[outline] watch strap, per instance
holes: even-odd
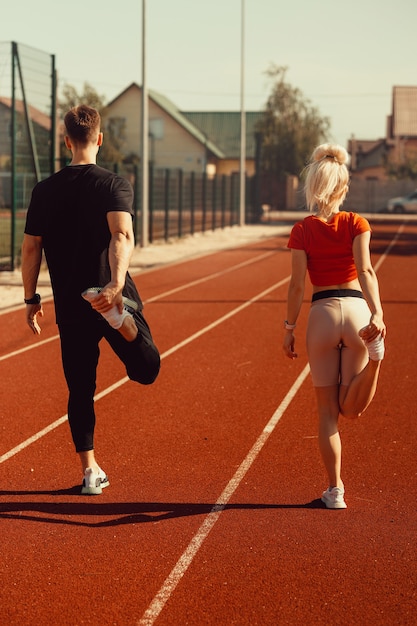
[[[40,294],[36,293],[35,294],[32,298],[26,299],[24,299],[25,304],[39,304],[41,300],[41,298]]]

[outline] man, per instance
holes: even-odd
[[[22,272],[27,322],[34,334],[41,333],[38,318],[44,314],[36,289],[43,251],[48,265],[54,297],[56,317],[60,336],[63,368],[69,391],[68,416],[73,441],[81,462],[83,474],[82,494],[100,494],[109,483],[107,476],[97,463],[94,451],[94,429],[95,425],[94,398],[100,339],[105,338],[125,366],[129,378],[142,384],[152,384],[159,373],[160,357],[142,313],[143,304],[127,269],[134,247],[132,220],[133,191],[129,181],[96,165],[96,157],[103,138],[99,113],[85,104],[71,109],[65,116],[65,144],[72,154],[71,164],[35,186],[28,210],[22,250]]]

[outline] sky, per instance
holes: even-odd
[[[385,137],[387,116],[391,113],[392,88],[396,85],[417,86],[417,0],[411,0],[294,0],[145,0],[72,0],[68,2],[53,0],[15,0],[4,5],[0,22],[0,42],[16,42],[54,55],[58,76],[58,95],[65,83],[72,85],[80,92],[87,81],[108,103],[133,82],[142,83],[142,19],[143,3],[146,8],[145,64],[148,87],[166,96],[182,111],[240,111],[242,99],[245,111],[263,110],[272,87],[265,73],[272,64],[287,67],[286,79],[322,116],[331,119],[331,140],[346,146],[350,137],[373,140]],[[5,83],[2,79],[4,64],[0,58],[0,96]],[[244,25],[242,39],[242,14]]]

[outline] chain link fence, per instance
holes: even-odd
[[[205,231],[225,228],[239,223],[239,174],[216,176],[209,176],[204,173],[188,172],[178,169],[160,169],[149,166],[149,243],[159,240],[167,240]],[[136,243],[140,241],[141,211],[141,183],[142,177],[140,168],[132,165],[99,164],[125,177],[131,182],[135,192],[135,237]],[[255,178],[246,178],[246,208],[245,223],[259,222],[260,216],[255,207]]]
[[[0,43],[0,270],[14,270],[19,257],[26,212],[32,189],[36,183],[54,172],[56,131],[55,126],[55,60],[53,55],[13,42]]]

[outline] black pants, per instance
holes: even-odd
[[[133,381],[146,385],[152,384],[158,375],[160,367],[160,355],[153,341],[149,327],[141,312],[136,312],[134,316],[139,332],[137,338],[132,342],[127,342],[118,331],[109,326],[105,320],[89,317],[81,324],[65,324],[59,325],[63,368],[69,392],[68,409],[68,417],[74,444],[77,452],[92,450],[94,446],[94,432],[95,424],[94,397],[96,386],[96,373],[100,351],[99,346],[100,339],[105,338],[125,366],[128,377]]]

